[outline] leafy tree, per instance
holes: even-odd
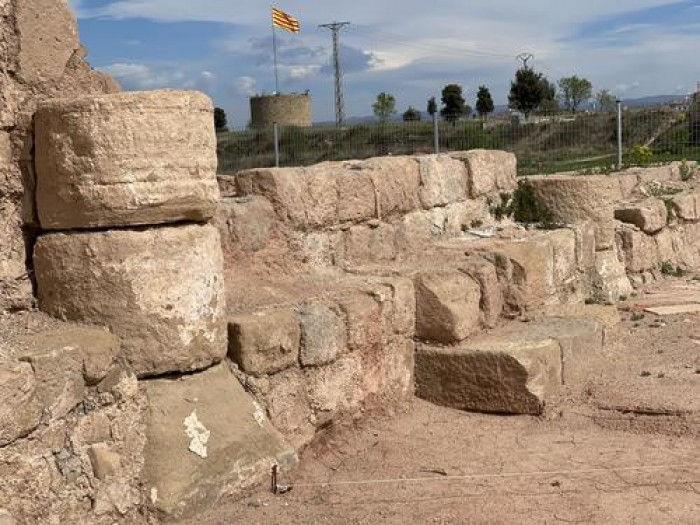
[[[411,106],[409,106],[407,110],[403,113],[402,118],[404,122],[419,121],[421,120],[421,115],[419,111]]]
[[[494,104],[489,90],[485,85],[479,86],[477,94],[476,109],[480,117],[485,117],[494,111]]]
[[[437,103],[435,97],[431,97],[428,101],[427,106],[427,113],[432,117],[436,114],[438,109],[437,107]]]
[[[382,123],[386,123],[396,112],[396,101],[394,96],[386,92],[381,92],[377,97],[376,102],[372,105],[375,116]]]
[[[545,102],[549,105],[556,102],[556,87],[546,79],[543,74],[535,71],[529,67],[524,67],[516,71],[515,78],[511,83],[511,87],[508,99],[510,108],[522,112],[526,118],[534,111],[541,108]]]
[[[227,125],[227,118],[225,110],[219,107],[215,107],[214,112],[214,123],[216,132],[224,132],[228,130]]]
[[[616,107],[616,98],[609,90],[605,89],[598,92],[595,97],[599,110],[605,112],[611,112],[615,111]]]
[[[441,98],[443,106],[440,112],[442,117],[446,120],[454,123],[463,116],[471,113],[471,108],[466,105],[461,86],[454,84],[448,84],[443,89]]]
[[[576,112],[580,104],[590,99],[592,95],[592,85],[590,81],[585,78],[580,78],[574,74],[573,76],[561,78],[558,83],[561,93],[561,97],[566,108],[571,111]]]

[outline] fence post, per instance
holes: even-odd
[[[623,165],[623,139],[622,134],[623,130],[622,123],[622,104],[620,100],[616,100],[617,114],[617,140],[618,150],[617,155],[618,163],[617,161],[618,169],[622,169]]]
[[[280,161],[279,138],[279,134],[278,123],[274,121],[273,125],[274,137],[274,143],[275,163],[275,167],[280,167]]]
[[[434,149],[436,154],[440,154],[439,133],[439,125],[437,112],[433,114],[433,123],[434,145]]]

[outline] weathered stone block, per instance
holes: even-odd
[[[462,341],[479,330],[481,317],[480,312],[481,291],[479,284],[470,277],[456,270],[419,274],[414,280],[416,299],[416,336],[423,341],[431,341],[449,344]]]
[[[296,454],[269,422],[261,409],[244,390],[226,366],[220,365],[204,372],[175,379],[160,379],[144,383],[149,403],[147,414],[145,461],[143,476],[145,492],[150,498],[150,504],[161,516],[172,519],[194,516],[223,496],[234,493],[267,477],[273,464],[278,464],[284,471],[297,464]]]
[[[674,197],[672,203],[673,210],[676,217],[684,221],[696,221],[700,219],[700,192],[694,193],[679,195]]]
[[[189,371],[207,367],[223,358],[226,353],[225,296],[223,286],[223,263],[219,235],[215,227],[207,225],[190,225],[146,230],[118,230],[102,232],[44,235],[37,240],[34,256],[40,306],[45,312],[60,318],[108,326],[122,343],[122,355],[136,374],[142,377],[177,371]]]
[[[366,226],[362,225],[354,226],[345,232],[344,239],[344,259],[347,264],[358,265],[384,261],[392,261],[396,256],[396,251],[395,242],[396,234],[394,226],[390,224],[382,223],[375,227]]]
[[[337,359],[339,355],[347,350],[347,329],[342,315],[334,309],[321,303],[309,303],[301,306],[300,310],[301,330],[301,338],[300,361],[303,366],[320,366],[331,362]]]
[[[468,183],[469,195],[474,199],[497,191],[512,192],[517,186],[517,160],[514,154],[505,151],[485,150],[476,149],[451,155],[465,162],[468,168]]]
[[[36,381],[30,364],[13,361],[2,361],[0,365],[0,420],[0,446],[4,446],[30,433],[40,422],[43,407],[36,393]]]
[[[480,309],[483,317],[483,321],[486,326],[491,328],[495,326],[504,308],[504,301],[503,294],[495,265],[483,258],[478,256],[468,256],[464,262],[460,262],[459,269],[474,280],[479,283],[481,296]]]
[[[119,470],[121,461],[119,454],[103,446],[90,446],[88,449],[88,455],[93,469],[93,473],[96,478],[103,481],[114,475]]]
[[[220,232],[224,249],[238,248],[244,252],[255,252],[266,248],[275,217],[272,205],[263,197],[253,196],[239,198],[223,199],[219,202],[215,222]]]
[[[592,277],[592,292],[596,300],[614,303],[619,301],[621,297],[628,297],[633,290],[629,280],[625,271],[625,264],[621,261],[616,249],[596,253],[596,257],[595,268]]]
[[[647,234],[652,234],[658,232],[666,226],[668,217],[667,210],[665,203],[658,199],[651,198],[637,203],[624,205],[615,209],[615,218],[623,222],[634,225]]]
[[[366,394],[362,388],[364,371],[362,369],[360,356],[356,354],[347,354],[327,366],[312,368],[305,371],[308,397],[317,425],[322,426],[345,412],[352,413],[357,412]]]
[[[386,327],[379,302],[369,295],[365,293],[358,292],[347,295],[338,299],[338,303],[347,323],[347,342],[349,350],[363,353],[376,354],[381,350],[390,332],[391,327]]]
[[[396,215],[402,215],[420,209],[421,205],[418,195],[420,183],[420,175],[418,163],[411,157],[389,157],[370,159],[359,164],[362,169],[368,170],[376,192],[378,205],[377,215],[380,219]]]
[[[299,355],[299,346],[301,334],[299,319],[296,313],[291,309],[268,311],[245,315],[239,315],[232,318],[229,322],[229,355],[241,368],[247,374],[257,376],[279,372],[298,363]]]
[[[36,390],[38,398],[52,419],[57,419],[65,416],[83,400],[86,384],[95,385],[105,377],[119,351],[119,341],[114,335],[101,329],[85,328],[74,328],[67,330],[51,331],[25,337],[21,341],[23,348],[17,355],[20,360],[30,363],[34,372],[37,384]]]
[[[550,213],[554,221],[566,224],[572,224],[583,221],[590,220],[594,225],[596,232],[596,251],[612,249],[615,234],[614,205],[621,197],[620,187],[615,178],[606,176],[589,176],[549,175],[531,177],[527,179],[530,183],[537,199]]]
[[[415,157],[419,166],[420,178],[419,197],[424,210],[466,200],[467,196],[467,171],[464,163],[454,159],[447,155],[431,155]]]
[[[205,95],[196,92],[155,91],[151,92],[134,92],[69,99],[57,99],[41,103],[35,117],[36,141],[37,203],[40,222],[43,229],[66,229],[170,223],[185,220],[206,220],[214,215],[219,197],[216,175],[216,139],[213,126],[212,103]]]
[[[338,220],[341,222],[358,222],[371,219],[377,217],[377,200],[373,183],[369,173],[364,170],[341,170],[337,173],[338,203]]]
[[[21,211],[15,202],[0,197],[0,311],[7,309],[24,309],[32,306],[32,286],[26,266],[26,255],[25,240],[23,235]],[[0,194],[5,189],[0,179]]]
[[[271,168],[267,169],[256,169],[242,171],[236,174],[238,190],[241,195],[258,195],[267,198],[272,204],[280,220],[291,223],[296,227],[309,226],[306,214],[307,187],[304,168]]]
[[[417,396],[439,405],[464,410],[492,413],[525,414],[538,415],[542,413],[546,399],[558,390],[562,384],[561,365],[561,351],[558,343],[553,339],[546,338],[536,341],[521,341],[509,339],[487,338],[458,347],[431,347],[421,346],[417,349],[415,377]]]
[[[658,268],[661,262],[659,256],[656,237],[648,236],[638,229],[627,226],[619,228],[617,234],[620,241],[620,245],[624,258],[625,267],[629,272],[638,273]]]

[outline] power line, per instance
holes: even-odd
[[[335,78],[335,101],[336,127],[342,127],[344,119],[344,105],[342,83],[342,76],[340,62],[339,39],[339,31],[344,27],[350,24],[349,22],[331,22],[333,23],[323,24],[318,27],[330,29],[332,33],[333,51]]]

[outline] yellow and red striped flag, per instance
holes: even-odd
[[[273,25],[277,27],[288,31],[294,33],[300,33],[300,23],[297,19],[286,13],[276,8],[272,8],[272,15]]]

